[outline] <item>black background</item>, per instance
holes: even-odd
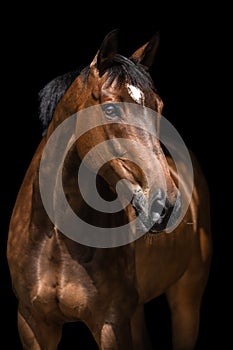
[[[203,297],[201,313],[200,332],[196,349],[209,349],[218,345],[222,349],[227,347],[229,334],[227,328],[226,316],[229,312],[229,284],[227,255],[228,229],[226,214],[226,190],[225,163],[222,158],[226,148],[224,142],[227,129],[223,111],[222,87],[219,79],[225,68],[223,45],[224,29],[218,22],[224,20],[224,16],[218,7],[205,10],[198,4],[190,4],[186,7],[166,4],[163,9],[155,1],[152,8],[145,3],[129,5],[130,10],[126,11],[123,4],[109,3],[107,7],[99,4],[73,5],[65,2],[53,9],[34,3],[32,8],[14,6],[5,13],[8,24],[5,28],[5,47],[3,57],[7,61],[2,67],[2,75],[6,76],[6,83],[3,88],[6,94],[2,100],[3,110],[1,136],[2,148],[2,184],[1,189],[3,229],[1,233],[1,265],[3,273],[2,293],[2,340],[7,342],[7,349],[21,349],[16,326],[16,317],[17,301],[12,291],[6,258],[6,246],[8,225],[15,199],[23,177],[41,137],[41,127],[38,117],[38,91],[54,77],[90,63],[106,34],[112,29],[119,28],[119,52],[127,56],[150,39],[153,34],[159,30],[161,41],[151,73],[158,91],[164,102],[163,115],[172,122],[183,138],[187,146],[195,152],[202,166],[209,185],[211,197],[211,212],[214,248],[213,262],[207,287]],[[146,305],[147,320],[151,336],[158,349],[169,349],[170,343],[169,315],[165,301],[163,297]],[[95,349],[94,344],[85,326],[71,324],[64,327],[64,335],[59,349]]]

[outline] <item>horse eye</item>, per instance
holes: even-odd
[[[118,107],[116,105],[112,104],[106,104],[102,105],[102,108],[104,112],[107,117],[115,118],[116,117],[120,117],[120,111]]]

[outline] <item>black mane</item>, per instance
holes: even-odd
[[[69,87],[75,79],[79,74],[79,71],[73,71],[68,73],[67,73],[57,77],[48,83],[39,93],[39,118],[42,123],[43,135],[45,135],[49,124],[52,118],[55,109],[58,103]]]
[[[116,54],[113,59],[109,60],[104,70],[101,74],[107,73],[107,87],[109,87],[114,81],[119,88],[124,81],[141,89],[144,91],[151,89],[156,90],[150,75],[143,65],[140,64],[123,56]],[[57,77],[47,84],[39,93],[39,119],[41,120],[43,129],[43,135],[45,135],[49,124],[53,116],[54,111],[58,103],[69,87],[78,75],[81,74],[84,82],[87,80],[90,69],[89,65],[81,71],[73,71]]]

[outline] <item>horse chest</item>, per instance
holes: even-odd
[[[97,292],[92,280],[86,271],[81,266],[77,266],[74,270],[71,265],[71,268],[62,270],[59,276],[57,291],[57,296],[59,307],[63,314],[69,317],[77,319],[80,318],[85,318],[85,314],[87,313],[89,308],[96,296]]]
[[[109,257],[99,250],[93,259],[88,264],[78,262],[67,257],[67,261],[61,266],[57,290],[57,297],[60,309],[64,315],[71,319],[82,319],[87,321],[94,317],[96,319],[100,318],[106,313],[110,306],[114,308],[118,305],[124,305],[125,310],[131,307],[134,302],[134,296],[136,296],[136,290],[131,275],[128,270],[127,266],[123,267],[122,259],[117,252],[114,253],[118,256],[109,263]],[[128,301],[127,295],[131,296],[130,301]],[[111,254],[108,250],[106,254]]]

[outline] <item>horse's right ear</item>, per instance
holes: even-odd
[[[114,56],[117,52],[118,48],[118,29],[114,29],[106,35],[95,57],[91,63],[90,66],[91,67],[95,66],[98,69],[100,76],[103,74],[109,63]]]

